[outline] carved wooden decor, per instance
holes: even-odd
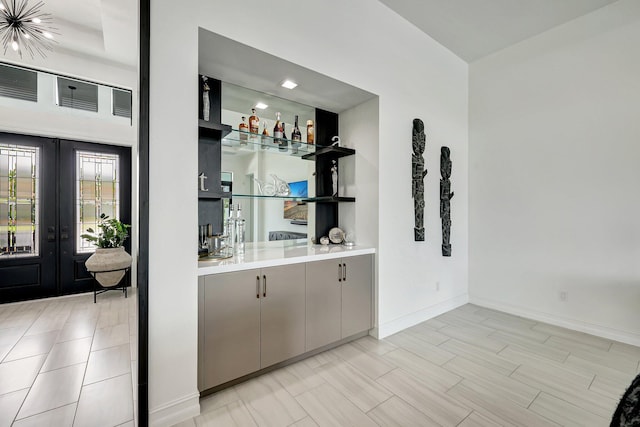
[[[203,83],[202,86],[202,95],[203,105],[202,109],[203,115],[203,120],[209,121],[210,117],[210,88],[208,82],[208,77],[202,76]]]
[[[428,174],[425,165],[425,161],[423,155],[425,148],[425,140],[424,125],[422,120],[417,118],[413,120],[412,141],[413,154],[412,155],[412,196],[414,200],[414,214],[415,218],[414,237],[415,241],[425,241],[424,216],[424,209],[425,205],[424,198],[424,177]]]
[[[450,242],[451,217],[450,210],[450,201],[454,194],[451,190],[451,184],[450,179],[452,168],[452,162],[450,158],[450,149],[445,146],[441,147],[440,170],[442,177],[440,181],[440,214],[442,225],[442,255],[450,258],[452,250]]]

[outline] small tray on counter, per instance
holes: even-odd
[[[199,261],[216,260],[227,259],[233,257],[233,251],[231,250],[223,250],[219,253],[215,253],[209,254],[205,253],[203,254],[199,254],[198,259]]]

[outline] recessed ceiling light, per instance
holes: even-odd
[[[268,106],[268,105],[261,102],[258,102],[255,106],[255,108],[259,109],[263,109],[263,110],[267,108]]]
[[[52,39],[54,38],[52,34],[48,32],[44,31],[42,33],[44,37],[46,37],[48,39]]]
[[[298,84],[289,80],[285,80],[282,84],[281,86],[286,88],[289,89],[294,89],[297,85]]]

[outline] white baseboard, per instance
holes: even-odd
[[[199,393],[195,393],[195,394],[178,399],[149,411],[149,425],[155,427],[168,427],[197,416],[200,414]]]
[[[476,305],[500,311],[533,320],[539,321],[577,331],[620,342],[636,346],[640,346],[640,335],[599,325],[592,324],[576,319],[567,318],[556,316],[546,313],[485,298],[470,296],[469,302]]]
[[[469,295],[466,293],[437,304],[412,313],[381,325],[377,328],[371,331],[371,335],[379,339],[392,335],[405,329],[425,321],[461,306],[469,302]]]

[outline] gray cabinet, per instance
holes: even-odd
[[[310,351],[367,330],[372,327],[373,255],[362,255],[332,260],[317,261],[307,263],[306,324],[306,351]]]
[[[341,338],[345,338],[360,332],[371,329],[372,323],[373,255],[362,255],[342,259],[342,268],[343,272],[342,283],[342,315]]]
[[[301,354],[305,352],[305,263],[295,264],[262,269],[262,282],[263,287],[260,302],[261,332],[260,347],[261,369]]]
[[[251,373],[263,368],[304,353],[305,333],[305,263],[211,275],[199,279],[199,390],[205,390]]]
[[[342,273],[340,259],[317,261],[307,263],[306,276],[306,351],[310,351],[339,340],[341,336],[341,321],[342,283],[337,280]]]
[[[257,296],[257,285],[256,278],[261,273],[258,269],[206,276],[200,290],[201,300],[200,325],[201,345],[199,353],[200,379],[200,389],[204,390],[256,371],[260,369],[260,300]]]

